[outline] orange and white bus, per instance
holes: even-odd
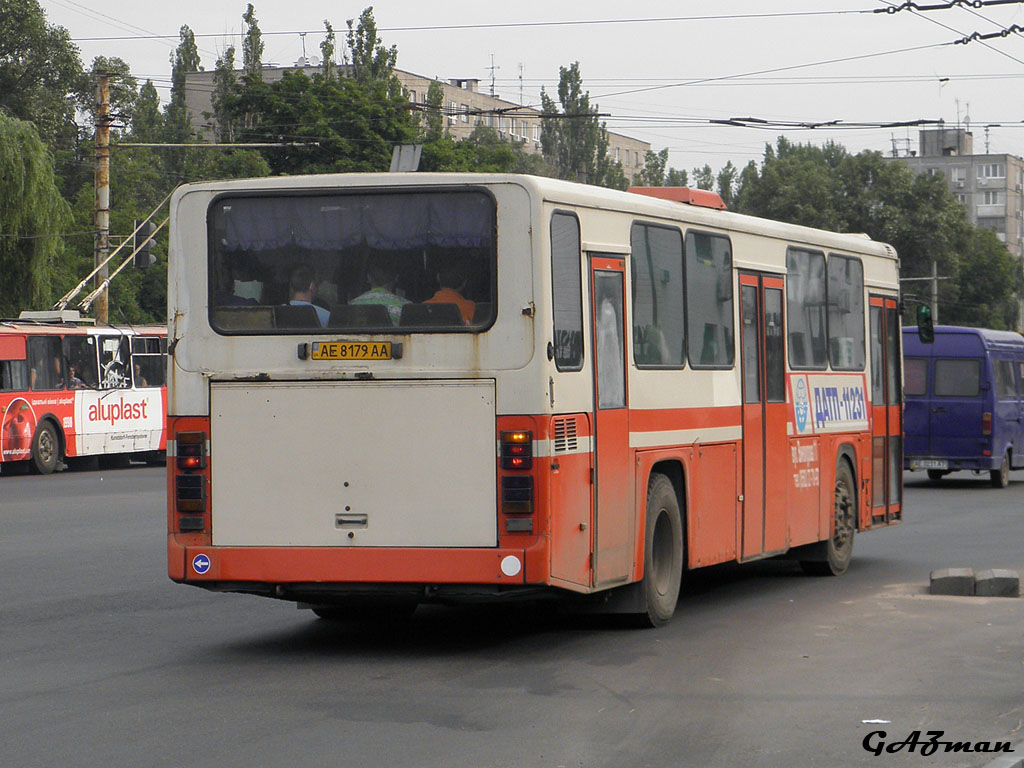
[[[81,320],[76,311],[56,312],[23,312],[18,320],[0,320],[0,464],[18,463],[44,475],[61,467],[65,458],[108,456],[161,462],[166,446],[166,327],[98,327]]]
[[[849,564],[855,532],[896,523],[901,519],[901,415],[897,255],[891,247],[857,235],[843,235],[739,215],[705,204],[709,196],[688,192],[674,200],[525,176],[418,173],[297,177],[203,183],[181,187],[172,198],[169,291],[168,560],[171,579],[212,590],[244,592],[295,601],[331,617],[373,602],[405,610],[421,602],[576,594],[655,626],[672,617],[685,569],[788,555],[815,572],[841,574]]]

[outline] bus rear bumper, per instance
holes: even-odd
[[[172,580],[201,586],[218,584],[215,589],[234,591],[229,585],[350,584],[460,584],[510,586],[527,584],[527,550],[520,548],[384,548],[179,546],[171,538],[169,545],[169,575]],[[544,574],[534,574],[534,583],[544,583]]]

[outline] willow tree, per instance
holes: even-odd
[[[21,310],[47,308],[56,297],[59,268],[64,251],[62,235],[71,218],[70,209],[59,193],[54,173],[53,159],[31,123],[8,117],[0,113],[0,178],[5,181],[0,186],[0,317],[13,317]]]

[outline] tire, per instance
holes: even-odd
[[[940,470],[929,469],[927,471],[927,475],[929,479],[936,482],[942,479],[947,472]]]
[[[657,627],[666,624],[674,614],[679,595],[683,570],[685,548],[681,513],[675,488],[667,476],[653,472],[648,483],[646,511],[644,558],[644,574],[641,586],[644,611],[636,616],[640,624],[647,627]]]
[[[31,452],[31,466],[36,473],[44,475],[52,473],[57,467],[60,462],[60,443],[56,431],[50,422],[44,421],[39,424],[33,437]]]
[[[840,460],[836,472],[834,499],[833,533],[828,540],[822,543],[824,557],[820,560],[801,561],[801,566],[807,574],[822,576],[840,576],[847,570],[852,556],[853,544],[856,527],[856,512],[857,508],[856,487],[849,464],[844,460]]]
[[[990,481],[993,488],[1006,488],[1009,484],[1010,461],[1008,452],[1003,455],[1001,463],[999,468],[990,471]]]

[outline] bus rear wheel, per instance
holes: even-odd
[[[992,487],[999,488],[1006,488],[1009,484],[1010,460],[1008,452],[1003,455],[999,468],[990,471],[990,480]]]
[[[60,459],[60,444],[54,427],[48,422],[44,421],[38,425],[33,440],[31,452],[31,460],[34,471],[43,475],[52,473],[56,468]]]
[[[674,486],[667,476],[653,472],[649,481],[647,494],[643,580],[641,584],[645,612],[638,615],[641,624],[650,627],[662,626],[672,618],[679,597],[684,561],[684,538],[679,503]]]
[[[833,531],[831,537],[820,545],[824,548],[823,559],[817,560],[801,561],[801,566],[806,573],[813,575],[842,575],[848,568],[852,555],[854,536],[856,528],[856,488],[851,469],[845,460],[841,460],[837,466],[834,495],[834,512]]]

